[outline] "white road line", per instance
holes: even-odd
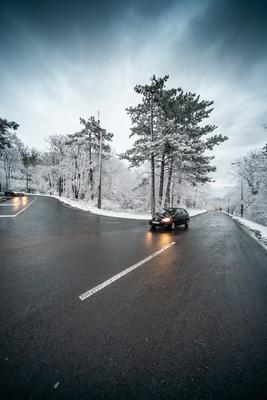
[[[175,242],[173,242],[163,247],[162,248],[151,255],[142,260],[128,268],[115,275],[107,280],[91,289],[84,293],[79,296],[80,300],[83,301],[97,292],[101,290],[115,281],[119,279],[142,265],[153,258],[169,248],[175,244]]]
[[[36,197],[34,200],[30,202],[30,203],[17,213],[16,212],[15,217],[26,210],[29,206],[33,204],[37,199]]]
[[[38,199],[36,198],[32,201],[26,206],[21,210],[15,214],[7,215],[0,215],[0,218],[13,218],[17,216],[24,211]]]
[[[12,206],[14,204],[0,204],[0,206]]]

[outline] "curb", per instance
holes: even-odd
[[[255,240],[266,250],[267,250],[267,237],[263,236],[261,232],[259,230],[251,228],[241,221],[230,214],[226,212],[223,213],[225,214],[232,218],[233,221],[245,231]]]
[[[240,221],[233,218],[235,222],[239,224],[242,228],[250,233],[252,237],[253,237],[267,249],[267,239],[264,235],[263,237],[262,234],[259,230],[253,229],[249,227],[245,224],[244,224]]]

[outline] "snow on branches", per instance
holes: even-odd
[[[131,148],[119,157],[128,161],[131,167],[137,167],[146,162],[150,162],[151,186],[151,210],[153,215],[157,201],[158,206],[169,206],[171,202],[171,193],[176,184],[183,181],[189,182],[194,186],[200,183],[211,182],[210,173],[216,169],[211,164],[213,156],[207,155],[207,151],[211,151],[215,146],[227,140],[226,136],[212,134],[217,126],[203,123],[204,119],[208,119],[213,109],[213,102],[200,99],[195,93],[185,92],[180,88],[176,89],[166,89],[166,83],[169,77],[157,78],[153,75],[149,85],[137,85],[134,90],[142,96],[141,101],[137,106],[127,108],[132,124],[130,137],[135,137],[136,139]],[[159,172],[158,195],[156,197],[156,176]]]

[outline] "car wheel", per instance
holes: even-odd
[[[173,221],[171,224],[171,230],[174,231],[175,229],[175,224]]]
[[[189,221],[188,219],[185,223],[185,229],[188,229],[189,225]]]
[[[156,229],[156,227],[152,225],[151,225],[150,229],[151,231],[155,231]]]

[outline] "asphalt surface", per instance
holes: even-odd
[[[217,399],[267,399],[267,252],[228,216],[218,212],[211,212],[192,218],[188,231],[179,226],[175,232],[150,232],[146,222],[102,217],[65,206],[54,199],[40,197],[15,217],[0,218],[0,399]],[[82,302],[78,297],[83,293],[174,241],[174,245],[125,276]],[[15,214],[24,209],[34,198],[11,200],[11,206],[0,207],[0,216]]]

